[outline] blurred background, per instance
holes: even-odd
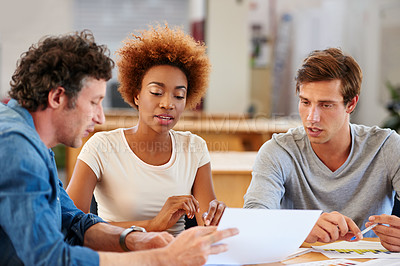
[[[400,84],[400,0],[146,0],[34,0],[1,0],[0,9],[0,99],[6,98],[10,79],[19,57],[33,43],[44,35],[65,33],[76,30],[88,29],[92,30],[98,42],[107,44],[112,53],[121,46],[121,42],[130,34],[157,22],[180,26],[188,33],[206,43],[213,68],[209,90],[200,109],[206,112],[216,113],[248,113],[252,115],[269,117],[286,116],[297,116],[297,98],[294,92],[294,75],[303,58],[312,50],[330,47],[339,47],[356,58],[362,68],[364,75],[360,103],[352,117],[353,122],[369,125],[381,125],[389,114],[387,107],[391,96],[387,87],[387,81],[395,87]],[[117,85],[116,74],[110,83],[105,108],[126,107],[116,90]]]

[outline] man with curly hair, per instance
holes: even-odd
[[[205,141],[195,134],[172,130],[185,108],[195,107],[207,89],[210,70],[210,65],[205,46],[198,42],[178,28],[157,25],[141,32],[140,36],[134,35],[126,40],[123,47],[118,51],[119,59],[117,63],[120,83],[119,91],[125,101],[138,110],[139,114],[138,124],[129,128],[122,128],[107,132],[98,132],[86,143],[78,157],[77,163],[67,191],[76,206],[85,212],[89,212],[93,191],[98,205],[98,215],[107,221],[119,226],[126,227],[133,225],[144,227],[148,231],[167,231],[174,235],[181,233],[185,228],[185,214],[190,218],[196,218],[198,225],[217,225],[225,208],[225,204],[217,200],[214,193],[211,175],[210,157]]]
[[[73,147],[80,147],[83,138],[93,131],[95,125],[105,122],[102,104],[106,90],[106,81],[110,79],[114,62],[108,57],[109,51],[105,46],[96,44],[91,33],[87,31],[82,32],[54,37],[46,37],[22,55],[11,81],[10,102],[6,105],[0,103],[0,169],[0,265],[89,265],[108,264],[125,265],[135,263],[139,265],[182,265],[189,261],[196,265],[204,264],[209,254],[222,252],[226,246],[210,246],[215,242],[237,233],[235,229],[216,232],[216,227],[198,227],[192,230],[188,230],[175,240],[167,233],[154,233],[136,232],[138,228],[125,229],[105,223],[102,219],[92,214],[86,214],[75,207],[58,178],[53,153],[50,148],[59,143]],[[126,250],[137,252],[117,253]],[[144,249],[157,248],[153,250]]]

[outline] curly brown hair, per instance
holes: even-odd
[[[114,63],[110,57],[110,53],[108,49],[105,45],[97,45],[94,40],[93,34],[87,30],[59,36],[49,36],[45,37],[36,44],[32,45],[27,52],[23,53],[17,64],[17,68],[12,76],[11,89],[9,93],[10,97],[15,99],[25,108],[30,111],[35,111],[39,108],[46,109],[47,105],[48,95],[50,91],[60,86],[64,88],[65,92],[69,99],[69,106],[73,107],[78,94],[82,88],[85,78],[89,77],[108,81],[112,76],[112,70]]]
[[[124,42],[124,46],[117,51],[118,58],[117,62],[118,70],[118,77],[120,84],[119,91],[125,101],[133,107],[137,109],[134,99],[139,93],[141,89],[141,84],[144,76],[151,67],[159,65],[169,65],[177,67],[186,75],[188,83],[188,88],[186,106],[188,108],[194,107],[205,93],[208,86],[209,76],[211,66],[206,53],[205,43],[197,42],[190,36],[185,34],[182,29],[177,27],[172,29],[165,25],[164,27],[157,25],[156,27],[150,26],[150,29],[141,31],[141,36],[131,34]]]
[[[338,79],[341,81],[341,91],[344,101],[344,105],[347,105],[355,96],[360,94],[362,79],[362,72],[360,67],[356,61],[350,56],[344,55],[340,49],[336,48],[329,48],[324,50],[316,50],[310,53],[308,57],[304,59],[303,64],[297,72],[296,79],[296,92],[299,93],[300,85],[310,82],[323,81]]]

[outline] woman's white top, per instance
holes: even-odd
[[[78,157],[92,169],[98,180],[94,193],[98,206],[98,215],[107,221],[112,222],[147,220],[154,218],[162,208],[168,197],[182,195],[190,195],[198,168],[210,162],[210,158],[206,143],[202,138],[190,132],[182,132],[170,130],[170,134],[172,142],[172,154],[170,160],[164,165],[155,166],[146,163],[136,156],[129,146],[124,134],[125,129],[121,128],[107,132],[98,132],[85,143]],[[175,225],[167,231],[175,236],[184,230],[184,219],[182,216]],[[165,147],[147,147],[147,143],[136,143],[138,149],[162,149]]]

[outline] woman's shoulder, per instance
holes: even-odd
[[[85,145],[109,145],[113,143],[122,142],[123,140],[123,128],[119,128],[109,131],[101,131],[97,132],[92,136],[88,139]]]
[[[99,131],[94,134],[91,138],[101,138],[106,139],[113,138],[121,136],[122,133],[123,135],[124,128],[118,128],[113,130],[107,131]]]

